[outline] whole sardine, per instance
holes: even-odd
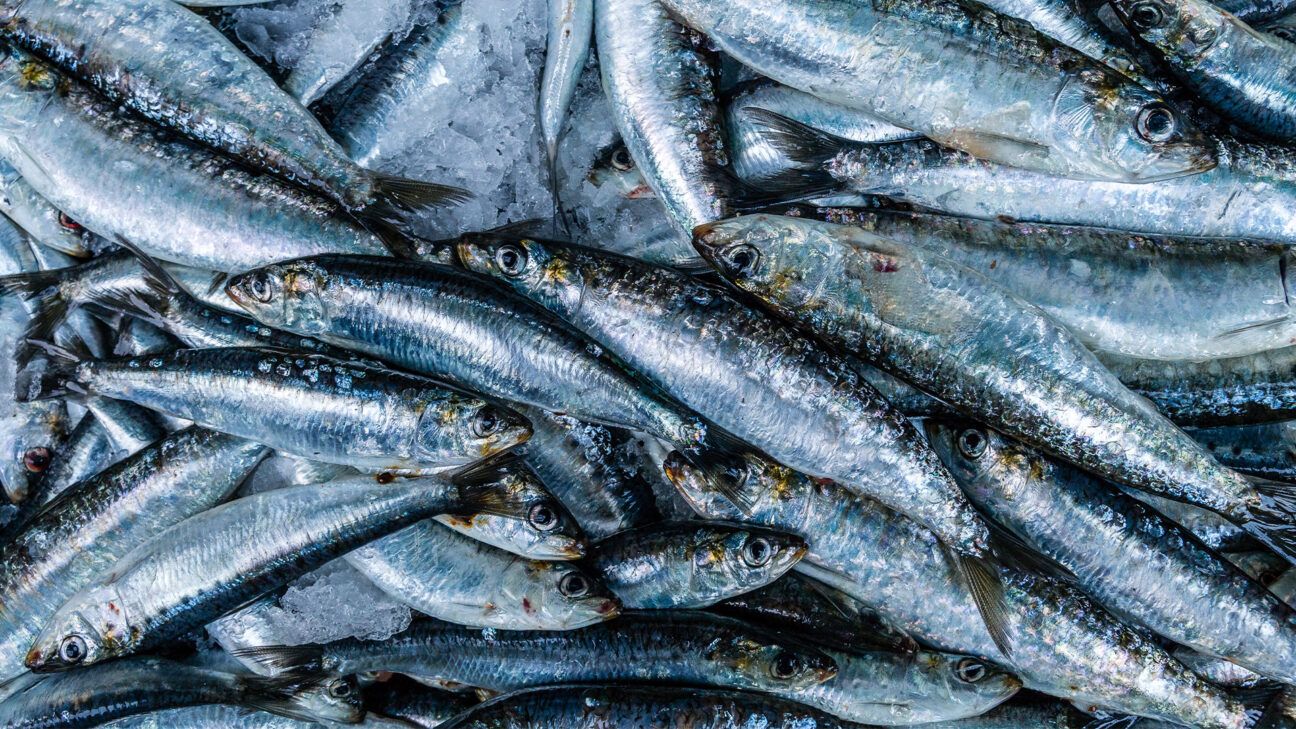
[[[696,449],[706,437],[705,425],[690,411],[652,391],[588,338],[549,313],[483,277],[455,268],[375,257],[323,256],[275,264],[233,277],[227,285],[228,295],[263,323],[364,352],[388,362],[476,392],[596,422],[619,425],[655,435],[686,449]]]
[[[1053,461],[998,434],[967,423],[928,421],[925,427],[934,446],[976,504],[1030,546],[1069,570],[1087,593],[1121,615],[1128,615],[1166,638],[1211,655],[1223,657],[1284,682],[1296,681],[1296,612],[1219,555],[1199,545],[1189,532],[1151,509],[1085,473]]]
[[[597,578],[570,563],[527,560],[452,532],[438,523],[423,521],[347,554],[346,560],[384,591],[424,614],[462,625],[510,630],[570,630],[613,618],[620,612],[620,605]]]
[[[591,549],[590,564],[626,608],[637,609],[701,608],[771,583],[791,569],[805,555],[806,543],[798,537],[765,528],[700,522],[682,522],[647,526],[619,533],[596,542]]]
[[[567,112],[588,57],[593,34],[595,6],[594,0],[548,0],[548,30],[544,69],[542,75],[538,107],[540,129],[552,174],[550,184],[556,186],[557,147],[563,131]]]
[[[7,729],[78,729],[125,717],[169,708],[223,704],[267,711],[305,721],[318,720],[356,724],[364,713],[358,688],[353,678],[302,678],[287,682],[276,682],[258,677],[225,673],[156,658],[133,658],[120,662],[69,673],[47,679],[0,703],[0,727]]]
[[[615,124],[645,180],[664,206],[678,234],[687,234],[694,226],[730,216],[735,194],[727,166],[716,86],[716,62],[657,0],[594,0],[594,21],[602,79]]]
[[[386,641],[341,640],[321,645],[257,647],[239,651],[275,672],[342,675],[372,671],[391,671],[504,692],[535,686],[580,683],[662,682],[752,690],[795,698],[800,692],[832,678],[837,671],[832,659],[818,650],[765,633],[732,619],[689,611],[627,614],[614,621],[558,634],[548,632],[474,630],[435,621],[421,621]]]
[[[516,412],[474,396],[451,390],[429,379],[359,362],[345,362],[318,355],[252,348],[180,349],[165,354],[104,360],[67,361],[40,379],[40,398],[71,392],[129,400],[152,409],[260,442],[293,455],[347,465],[380,469],[420,469],[459,464],[483,458],[525,441],[531,432],[528,422]]]
[[[1133,182],[1149,182],[1205,171],[1214,166],[1213,153],[1202,134],[1161,99],[1113,69],[1047,37],[1025,23],[993,12],[981,5],[950,0],[800,0],[772,5],[755,0],[665,0],[666,7],[717,43],[728,54],[767,77],[826,99],[867,111],[887,121],[953,147],[1007,165],[1078,178]],[[955,100],[950,89],[961,89]]]
[[[305,107],[322,97],[334,86],[358,69],[372,53],[393,40],[410,21],[415,8],[413,0],[383,0],[379,2],[344,2],[310,31],[305,47],[283,84],[283,89]]]
[[[35,0],[7,6],[0,15],[5,24],[4,37],[58,64],[108,98],[149,119],[243,162],[310,188],[357,212],[368,208],[380,217],[420,209],[440,202],[463,200],[464,190],[374,174],[351,161],[317,121],[207,21],[170,0]]]
[[[1071,585],[1021,570],[1004,569],[1002,573],[1012,656],[1000,653],[978,614],[967,584],[934,534],[893,511],[831,483],[814,480],[754,455],[730,463],[731,489],[740,490],[751,507],[745,516],[721,490],[701,481],[696,470],[680,458],[669,456],[664,469],[697,512],[709,518],[744,519],[804,536],[811,548],[796,570],[833,585],[878,611],[887,620],[938,651],[990,657],[1013,670],[1029,688],[1071,700],[1140,716],[1158,717],[1192,726],[1241,728],[1244,721],[1244,708],[1176,661],[1147,634],[1122,622]]]
[[[389,474],[357,477],[320,486],[291,487],[243,497],[198,514],[162,532],[121,558],[114,566],[71,598],[47,621],[25,658],[27,667],[40,672],[62,670],[148,650],[283,585],[334,558],[425,518],[444,513],[471,515],[481,511],[506,511],[513,507],[487,471],[458,479],[427,478],[393,482]]]
[[[213,270],[239,270],[291,255],[325,252],[382,253],[381,239],[345,217],[335,204],[273,178],[249,172],[228,159],[123,112],[36,58],[8,47],[0,62],[0,153],[48,202],[103,236],[124,238],[157,257]]]
[[[837,346],[859,355],[1000,431],[1119,483],[1219,512],[1273,548],[1296,560],[1296,500],[1292,488],[1274,482],[1254,483],[1217,463],[1206,450],[1160,415],[1148,401],[1132,393],[1067,330],[1041,310],[925,245],[902,246],[857,228],[760,214],[701,228],[695,245],[726,279]]]

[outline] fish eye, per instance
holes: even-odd
[[[560,579],[559,586],[559,590],[561,594],[569,598],[579,598],[588,594],[590,590],[589,582],[582,574],[575,572],[569,572]]]
[[[964,658],[957,664],[955,673],[959,680],[971,684],[977,683],[987,675],[987,670],[984,664],[972,658]]]
[[[520,275],[527,266],[527,255],[525,251],[516,245],[509,244],[500,247],[495,253],[495,263],[503,274],[512,277]]]
[[[60,644],[59,649],[59,657],[65,664],[77,664],[84,660],[88,651],[85,639],[78,635],[73,634],[64,638]]]
[[[723,256],[727,266],[729,275],[741,277],[752,273],[760,260],[760,252],[751,245],[743,244],[728,249]]]
[[[549,504],[543,503],[532,505],[528,513],[528,520],[529,524],[538,530],[544,532],[552,531],[558,526],[559,520],[556,512]]]
[[[760,537],[756,537],[748,540],[744,545],[742,551],[742,557],[744,562],[751,567],[762,567],[769,563],[773,555],[773,548],[767,539]]]
[[[46,471],[52,462],[52,453],[48,448],[42,447],[36,447],[25,452],[23,456],[23,462],[24,466],[29,472],[36,473],[42,473]]]
[[[252,297],[259,302],[264,303],[269,303],[273,297],[273,291],[267,276],[263,274],[259,274],[252,277],[249,282],[248,289]]]
[[[349,681],[343,679],[335,681],[329,685],[328,692],[331,697],[338,699],[344,699],[350,697],[354,691]]]
[[[623,147],[619,147],[613,153],[610,160],[613,167],[620,171],[629,171],[635,167],[635,163],[627,148]]]
[[[803,668],[803,663],[799,657],[794,654],[787,651],[781,651],[774,659],[770,667],[770,673],[773,678],[781,680],[785,680],[793,678],[801,672]]]
[[[1159,143],[1169,141],[1174,135],[1177,130],[1177,121],[1174,112],[1162,104],[1150,104],[1139,111],[1136,121],[1136,131],[1141,138],[1150,143]]]
[[[1128,13],[1131,24],[1137,29],[1143,31],[1151,30],[1163,25],[1166,19],[1166,15],[1160,4],[1153,2],[1145,2],[1134,5]]]
[[[988,444],[988,438],[982,431],[975,429],[968,429],[959,434],[958,441],[958,447],[961,453],[966,457],[974,460],[980,458],[986,451]]]
[[[498,432],[504,427],[504,419],[497,409],[491,406],[485,406],[480,409],[473,420],[471,428],[474,435],[480,438],[485,438]]]
[[[57,221],[61,228],[78,233],[84,231],[84,227],[61,211],[58,214]]]

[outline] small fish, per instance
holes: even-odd
[[[597,542],[591,546],[590,564],[626,608],[637,609],[701,608],[771,583],[792,568],[805,555],[806,543],[798,537],[765,528],[720,523],[682,522],[648,526],[622,532]]]
[[[556,170],[558,144],[563,132],[567,113],[588,57],[593,34],[595,5],[595,0],[549,0],[547,42],[539,99],[539,124],[551,172],[551,184],[557,187]]]

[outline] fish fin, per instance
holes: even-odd
[[[1008,608],[1004,598],[1002,580],[997,566],[982,557],[958,554],[955,557],[959,568],[966,578],[970,593],[992,640],[1005,657],[1012,657],[1012,648],[1008,617]]]
[[[983,519],[989,528],[995,557],[1005,565],[1050,577],[1073,584],[1077,583],[1078,579],[1071,570],[1061,563],[1033,548],[1017,535],[988,517]]]
[[[374,235],[393,257],[406,260],[418,260],[419,256],[416,243],[397,224],[387,217],[380,215],[361,215],[358,220],[364,228]]]
[[[1080,713],[1079,716],[1088,718],[1088,720],[1078,726],[1081,729],[1131,729],[1140,723],[1141,717],[1129,715],[1088,717]]]
[[[418,213],[436,207],[459,204],[472,199],[473,195],[468,191],[458,187],[380,174],[375,174],[373,182],[375,200],[370,207],[378,207],[399,218],[404,214]]]
[[[827,163],[840,153],[850,141],[824,132],[772,111],[755,107],[746,107],[742,110],[747,113],[757,128],[759,134],[798,167],[759,182],[762,193],[755,202],[769,206],[780,194],[785,200],[790,196],[809,198],[834,192],[841,186],[826,169]]]
[[[539,237],[535,235],[542,230],[549,221],[542,218],[532,218],[504,223],[482,232],[502,236]]]
[[[268,671],[271,675],[286,674],[317,674],[325,671],[322,664],[323,650],[318,643],[296,646],[272,645],[249,647],[235,649],[230,653],[237,658],[250,660]]]
[[[23,402],[73,396],[81,397],[89,394],[87,389],[75,379],[75,371],[78,364],[89,355],[88,351],[79,352],[44,340],[28,340],[23,343],[34,350],[42,351],[51,357],[46,366],[39,368],[29,368],[21,371],[16,386],[16,400]],[[75,340],[69,344],[76,346]]]
[[[242,678],[248,686],[248,695],[245,703],[249,707],[301,721],[313,722],[316,718],[312,711],[312,706],[303,699],[303,695],[311,695],[316,687],[327,686],[335,681],[351,679],[328,676],[305,676],[287,674],[271,678],[256,676],[249,676]]]
[[[500,475],[508,471],[524,467],[522,457],[512,448],[492,455],[461,467],[449,473],[449,480],[453,483],[460,486],[475,486],[492,483],[498,479]]]
[[[0,276],[0,296],[18,296],[26,300],[30,300],[46,290],[58,284],[62,277],[62,269],[54,269]]]
[[[1248,714],[1257,717],[1251,725],[1251,729],[1277,729],[1286,725],[1286,709],[1290,706],[1291,698],[1287,687],[1281,684],[1264,684],[1257,686],[1238,689],[1228,692],[1230,697],[1242,703]]]
[[[34,309],[23,334],[24,340],[35,340],[52,341],[55,333],[66,320],[71,308],[71,304],[58,288],[47,288],[31,300]],[[18,369],[25,368],[30,362],[33,351],[30,347],[20,346],[15,356]]]
[[[1260,497],[1259,502],[1249,509],[1247,521],[1239,525],[1247,532],[1290,562],[1296,565],[1296,485],[1262,479],[1250,478],[1250,482]]]
[[[1284,316],[1251,323],[1225,331],[1215,335],[1214,339],[1224,339],[1255,331],[1285,326],[1290,321],[1290,317]]]
[[[872,618],[879,622],[880,630],[868,636],[873,645],[879,648],[910,654],[916,653],[919,649],[918,643],[904,631],[887,623],[879,616],[875,614]],[[801,575],[806,588],[818,595],[841,616],[852,621],[856,617],[841,605],[841,595],[831,587],[807,575]]]
[[[93,306],[113,313],[126,315],[121,321],[122,334],[131,319],[125,317],[133,317],[165,331],[167,327],[162,311],[166,302],[154,293],[128,292],[100,296],[94,301]]]
[[[186,293],[184,288],[164,267],[158,260],[121,236],[115,236],[114,242],[131,253],[136,258],[144,272],[144,279],[149,288],[161,294],[170,295],[180,295]]]
[[[738,476],[746,470],[742,455],[752,449],[746,443],[721,428],[711,425],[707,431],[704,442],[691,448],[677,448],[675,452],[692,467],[698,470],[711,486],[735,506],[744,517],[750,517],[755,509],[757,496],[744,488],[746,480]]]
[[[205,295],[212,296],[218,291],[222,290],[229,278],[229,274],[222,272],[214,272]]]
[[[468,513],[486,513],[507,516],[517,514],[519,504],[500,483],[501,476],[511,471],[527,468],[520,455],[512,450],[507,450],[463,467],[451,473],[448,479],[460,489],[463,512]]]

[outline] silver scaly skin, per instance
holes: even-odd
[[[1220,8],[1250,23],[1260,22],[1273,20],[1296,12],[1296,3],[1291,0],[1220,0],[1215,4]]]
[[[936,531],[953,548],[966,556],[987,554],[989,531],[913,426],[856,373],[851,364],[774,317],[749,308],[725,292],[701,284],[678,271],[591,248],[538,240],[483,236],[462,242],[459,257],[469,269],[494,276],[572,323],[708,420],[784,463],[821,477],[831,478],[904,511]]]
[[[76,392],[128,400],[157,411],[266,444],[292,455],[362,468],[416,470],[462,464],[484,458],[525,441],[531,432],[528,422],[514,411],[423,378],[359,362],[345,362],[318,355],[252,348],[184,349],[156,355],[63,363],[63,370],[43,375],[41,398],[60,392]]]
[[[661,519],[650,484],[625,460],[631,434],[622,431],[533,408],[526,408],[522,412],[532,424],[533,434],[524,447],[525,460],[552,494],[560,500],[590,537],[601,538],[629,528],[646,525]]]
[[[317,722],[304,721],[260,711],[251,711],[242,707],[214,704],[209,705],[162,710],[116,720],[103,725],[101,729],[316,729],[320,726]],[[369,722],[364,722],[359,726],[364,726]]]
[[[384,247],[378,237],[346,218],[335,204],[273,178],[244,170],[236,163],[124,112],[34,57],[8,47],[0,57],[0,153],[46,200],[85,226],[105,236],[125,238],[155,257],[211,270],[240,270],[287,256],[326,252],[383,253]]]
[[[112,464],[115,453],[115,449],[105,429],[92,414],[86,413],[70,433],[59,453],[51,459],[51,464],[32,491],[30,502],[35,505],[43,505],[72,485],[93,476]]]
[[[353,678],[306,678],[277,685],[265,679],[200,668],[157,658],[135,658],[49,678],[0,703],[0,726],[4,729],[73,729],[104,724],[113,720],[165,709],[219,704],[271,711],[292,718],[349,724],[358,723],[364,714],[358,686]]]
[[[478,702],[470,697],[423,686],[413,681],[390,680],[366,687],[365,694],[368,722],[386,721],[401,727],[411,724],[422,729],[436,727],[470,708]]]
[[[992,518],[1075,576],[1081,589],[1117,613],[1131,617],[1166,638],[1208,654],[1223,657],[1284,682],[1296,682],[1296,612],[1218,554],[1200,545],[1187,530],[1092,476],[1053,461],[996,433],[967,423],[932,421],[926,423],[928,438],[974,502]]]
[[[304,107],[323,97],[330,89],[355,71],[377,50],[392,40],[410,20],[414,10],[414,0],[345,1],[310,31],[303,51],[281,86]]]
[[[959,720],[927,724],[923,729],[1099,729],[1102,725],[1100,721],[1062,702],[1052,702],[1020,705],[1008,705],[1000,707],[981,716]],[[1171,729],[1160,722],[1141,718],[1135,725],[1141,729]]]
[[[1296,482],[1296,422],[1288,421],[1276,423],[1204,429],[1189,432],[1212,453],[1218,461],[1241,472],[1273,480]]]
[[[759,691],[794,698],[802,691],[832,678],[837,671],[833,660],[820,651],[759,630],[729,618],[691,611],[651,612],[626,614],[614,621],[567,632],[477,630],[434,621],[418,621],[399,634],[382,641],[346,639],[321,645],[258,647],[238,652],[278,672],[343,675],[373,671],[390,671],[504,692],[535,686],[582,683],[661,682]]]
[[[1091,18],[1085,6],[1087,0],[983,0],[982,4],[1003,15],[1025,21],[1044,35],[1099,61],[1151,89],[1158,88],[1158,84],[1149,78],[1129,52],[1112,41],[1103,31],[1101,22]]]
[[[1283,486],[1261,486],[1218,464],[1207,451],[1158,413],[1149,401],[1131,392],[1068,331],[1040,309],[1020,299],[975,272],[922,245],[900,245],[855,227],[758,214],[700,228],[694,245],[727,280],[837,346],[854,353],[1002,432],[1120,483],[1216,511],[1280,551],[1296,554],[1290,523],[1296,510]]]
[[[593,34],[595,0],[548,0],[548,24],[546,52],[539,97],[539,124],[551,171],[556,170],[558,144],[563,131],[567,113],[588,57]],[[557,185],[557,181],[551,176],[551,185]]]
[[[1245,531],[1214,512],[1181,502],[1160,497],[1133,488],[1116,486],[1126,494],[1142,502],[1188,531],[1208,548],[1220,552],[1256,549],[1262,546]],[[1274,554],[1273,559],[1284,566],[1290,563]]]
[[[800,537],[765,528],[746,525],[690,521],[653,525],[625,531],[592,544],[588,563],[626,608],[651,610],[701,608],[769,584],[790,570],[805,554],[806,544]]]
[[[387,190],[387,180],[352,162],[312,115],[277,85],[205,19],[169,0],[26,0],[8,5],[0,13],[6,39],[54,62],[111,100],[157,123],[250,165],[320,193],[354,212],[370,207],[421,207],[438,198],[462,199],[462,190],[399,180],[398,186],[421,190]],[[91,225],[92,229],[105,234],[107,230]]]
[[[480,511],[510,512],[506,493],[483,472],[469,481],[429,478],[393,481],[391,474],[355,477],[321,486],[295,486],[247,496],[207,510],[167,529],[127,554],[70,599],[45,624],[24,659],[27,667],[38,672],[59,671],[146,651],[209,622],[231,610],[284,585],[328,561],[430,516],[448,513],[470,516]]]
[[[735,191],[728,172],[716,85],[716,60],[655,0],[595,0],[594,24],[603,85],[618,131],[646,181],[663,205],[677,232],[685,235],[697,225],[730,216]]]
[[[1246,717],[1242,706],[1177,662],[1147,634],[1129,626],[1069,584],[1018,570],[1003,569],[1004,594],[1012,643],[1012,657],[1001,655],[980,617],[966,583],[935,535],[904,516],[831,483],[811,479],[752,454],[730,464],[732,485],[746,494],[752,506],[746,516],[681,457],[671,454],[664,467],[676,487],[698,513],[710,518],[746,519],[804,536],[811,548],[796,570],[838,588],[878,611],[886,620],[938,651],[990,657],[1017,673],[1027,688],[1124,713],[1161,718],[1191,726],[1242,729]]]
[[[621,686],[576,686],[530,689],[504,695],[481,704],[441,725],[437,729],[639,729],[663,727],[705,729],[867,729],[862,725],[837,719],[823,712],[786,699],[753,692],[678,687],[625,685]]]
[[[1296,134],[1296,43],[1258,31],[1225,10],[1203,0],[1115,0],[1110,4],[1132,35],[1153,51],[1195,97],[1229,120],[1254,133],[1280,143],[1291,142]]]
[[[1115,230],[993,221],[897,211],[841,210],[828,213],[830,222],[853,225],[899,244],[925,246],[950,260],[968,267],[1019,297],[1039,307],[1073,332],[1089,349],[1132,358],[1199,361],[1247,355],[1290,345],[1296,334],[1296,309],[1291,306],[1286,270],[1294,262],[1285,246],[1237,240],[1186,239],[1135,235]]]
[[[62,213],[32,188],[11,165],[0,162],[0,212],[27,233],[35,242],[75,257],[85,257],[91,254],[91,246],[97,237],[71,218]]]
[[[1118,72],[1039,33],[1028,24],[958,0],[803,0],[774,4],[756,0],[665,0],[664,5],[745,65],[777,81],[828,100],[865,110],[884,120],[979,157],[1012,166],[1076,178],[1146,183],[1209,170],[1216,162],[1204,136],[1159,97]]]
[[[482,276],[447,266],[375,257],[322,256],[274,264],[233,277],[226,286],[230,297],[261,322],[361,352],[472,391],[596,422],[617,425],[657,435],[681,448],[696,449],[706,437],[705,424],[685,408],[656,393],[584,335],[552,315]]]
[[[432,617],[462,625],[509,630],[569,630],[611,619],[620,613],[619,603],[598,580],[571,563],[526,560],[456,533],[435,522],[424,521],[349,553],[346,560],[391,596]]]
[[[789,163],[777,147],[769,142],[762,127],[748,113],[751,108],[767,110],[839,137],[861,142],[886,142],[920,138],[921,134],[888,123],[866,112],[823,100],[805,92],[765,79],[757,79],[739,85],[726,93],[723,112],[724,126],[730,147],[733,169],[743,180],[758,181],[762,178],[773,177],[787,170]]]

